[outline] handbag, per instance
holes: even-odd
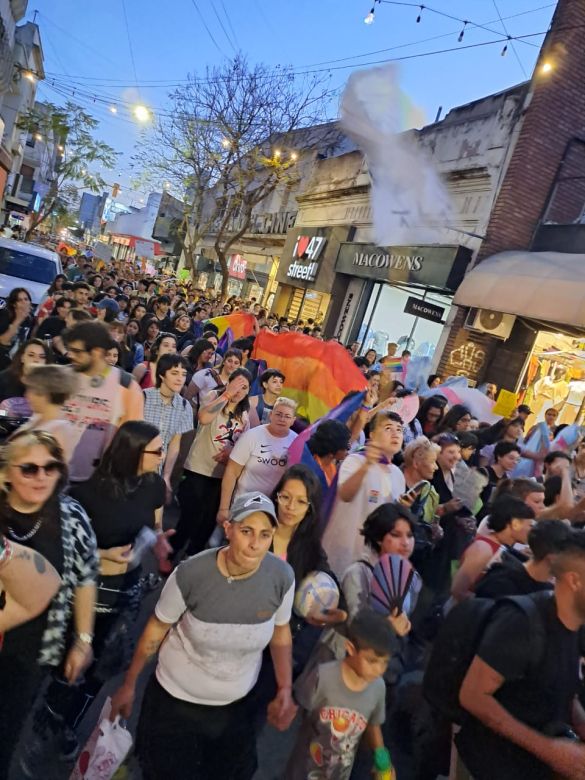
[[[85,746],[79,755],[69,780],[110,780],[125,759],[132,745],[132,737],[130,733],[122,724],[118,715],[113,723],[109,718],[111,707],[111,698],[107,698],[102,710],[99,721]]]

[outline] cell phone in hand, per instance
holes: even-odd
[[[411,500],[415,500],[421,493],[424,488],[430,484],[428,480],[420,480],[405,493],[402,497]]]

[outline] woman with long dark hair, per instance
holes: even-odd
[[[29,370],[35,366],[48,364],[52,362],[52,353],[44,341],[35,338],[23,343],[16,352],[9,367],[0,372],[0,402],[9,398],[24,397],[26,388],[25,383],[25,377]]]
[[[215,352],[215,346],[211,341],[205,338],[201,338],[196,340],[192,346],[187,349],[182,351],[182,355],[187,357],[189,363],[188,382],[189,384],[194,374],[207,368],[210,366],[210,361]]]
[[[25,341],[30,332],[33,323],[32,314],[32,302],[30,294],[26,288],[16,287],[11,290],[6,301],[6,307],[0,311],[0,369],[7,367],[10,363],[10,350],[16,343]]]
[[[130,659],[132,650],[132,629],[137,618],[142,595],[141,576],[141,552],[133,555],[144,528],[160,530],[166,489],[158,470],[165,454],[157,428],[143,421],[128,421],[120,427],[89,481],[75,484],[70,492],[88,514],[97,542],[100,563],[96,603],[96,617],[93,635],[93,661],[85,672],[83,684],[64,687],[58,680],[52,683],[47,693],[47,702],[50,710],[58,715],[62,753],[69,756],[75,755],[78,745],[75,732],[83,716],[106,681],[124,669]],[[163,546],[165,537],[161,536],[159,544]]]
[[[81,506],[62,492],[67,480],[67,468],[62,451],[55,438],[44,431],[28,431],[14,434],[2,451],[0,459],[0,530],[10,541],[14,541],[45,557],[61,576],[61,586],[47,608],[35,619],[5,634],[0,661],[0,779],[8,778],[11,755],[18,741],[18,736],[38,692],[50,671],[59,669],[68,686],[76,681],[91,662],[98,558],[95,538],[88,518]],[[28,740],[21,759],[30,777],[41,777],[45,773],[34,763],[38,749],[47,733],[47,719],[50,715],[44,704],[36,710],[34,737]]]
[[[152,387],[156,387],[156,366],[159,359],[166,354],[176,354],[177,350],[177,340],[175,335],[171,333],[161,332],[151,346],[148,360],[136,366],[132,372],[134,377],[142,389],[147,389]]]
[[[442,422],[447,404],[447,400],[442,396],[438,395],[434,395],[425,399],[422,403],[416,416],[422,430],[422,434],[430,438],[437,434],[439,427]]]
[[[184,477],[179,486],[177,495],[181,512],[175,535],[170,540],[174,550],[178,553],[188,540],[188,554],[192,555],[202,551],[216,526],[216,518],[220,503],[222,479],[229,456],[238,439],[249,427],[248,411],[251,376],[245,368],[238,368],[231,375],[226,387],[209,394],[205,404],[200,408],[198,416],[199,424],[196,435],[185,462]]]
[[[468,408],[462,404],[455,404],[446,413],[437,427],[437,433],[451,433],[456,434],[468,431],[470,427],[472,416]]]
[[[231,374],[242,365],[242,353],[240,349],[231,348],[226,351],[222,362],[218,369],[210,368],[203,369],[194,374],[191,381],[184,391],[184,396],[192,405],[195,411],[197,411],[201,402],[205,403],[205,397],[211,390],[220,389],[224,389],[229,381]]]
[[[141,322],[141,328],[140,339],[143,346],[144,356],[146,360],[150,360],[150,351],[154,343],[157,339],[161,331],[159,323],[155,320],[150,318],[144,318]]]

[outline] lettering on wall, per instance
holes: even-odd
[[[459,376],[465,376],[473,378],[478,374],[486,358],[486,352],[484,348],[469,340],[454,349],[449,353],[449,359],[447,365],[448,370],[454,375]]]
[[[294,260],[289,266],[287,272],[287,277],[310,281],[314,281],[318,271],[318,260],[326,244],[327,240],[324,236],[313,236],[299,235],[294,246],[292,255]],[[309,260],[308,264],[298,261]]]
[[[353,265],[377,268],[383,268],[414,271],[420,271],[423,267],[424,257],[420,255],[413,256],[409,255],[374,253],[363,253],[355,252],[353,260]]]

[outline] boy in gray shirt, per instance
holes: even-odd
[[[363,610],[356,615],[348,628],[345,659],[319,665],[295,686],[295,698],[305,712],[295,747],[288,762],[285,780],[349,780],[356,753],[362,736],[366,739],[369,748],[374,750],[374,766],[381,768],[388,759],[380,727],[385,719],[385,687],[383,676],[390,658],[393,636],[389,623],[381,616],[369,610]]]

